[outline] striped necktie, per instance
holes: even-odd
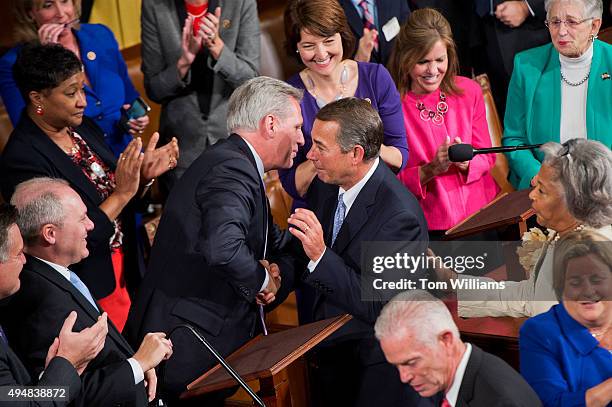
[[[376,29],[376,24],[375,26],[373,15],[369,8],[367,0],[361,0],[359,4],[362,10],[363,14],[363,26],[369,30]],[[374,42],[374,48],[378,51],[378,36]]]

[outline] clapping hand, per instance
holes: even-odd
[[[144,152],[144,156],[141,171],[141,176],[143,184],[176,167],[179,154],[178,142],[176,138],[172,138],[172,140],[164,146],[157,148],[156,147],[159,140],[159,133],[155,132],[150,139]]]

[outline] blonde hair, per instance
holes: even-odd
[[[15,26],[14,37],[15,40],[20,43],[38,41],[38,27],[30,14],[31,10],[39,11],[45,0],[13,0],[14,6],[13,12],[16,22]],[[81,11],[81,0],[71,0],[75,10],[75,18],[80,17]]]
[[[429,7],[412,12],[406,22],[402,27],[395,43],[388,65],[388,69],[399,91],[402,96],[411,89],[412,80],[410,73],[419,60],[423,59],[438,41],[442,41],[447,49],[448,67],[440,86],[441,90],[448,94],[462,94],[461,90],[456,86],[455,81],[459,66],[456,48],[449,22],[437,11]]]
[[[554,251],[553,270],[553,287],[558,300],[562,300],[565,285],[567,264],[572,259],[586,256],[593,255],[601,260],[612,270],[612,242],[600,233],[592,230],[584,230],[569,233],[557,243]]]

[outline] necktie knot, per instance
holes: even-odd
[[[75,288],[82,294],[95,309],[99,311],[94,299],[86,285],[82,281],[73,271],[70,271],[70,281]]]

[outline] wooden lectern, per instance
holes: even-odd
[[[503,193],[487,205],[446,232],[445,240],[451,240],[479,233],[484,231],[506,227],[513,227],[512,236],[508,237],[507,240],[519,240],[527,230],[526,220],[535,214],[531,206],[531,201],[528,196],[532,189],[525,189],[525,190]]]
[[[258,380],[260,387],[259,395],[268,407],[284,407],[291,406],[291,396],[285,370],[289,365],[341,327],[352,318],[349,314],[339,316],[264,336],[260,334],[225,359],[246,382]],[[182,394],[180,398],[192,398],[213,391],[233,387],[237,384],[220,365],[217,365],[187,386],[187,391]]]

